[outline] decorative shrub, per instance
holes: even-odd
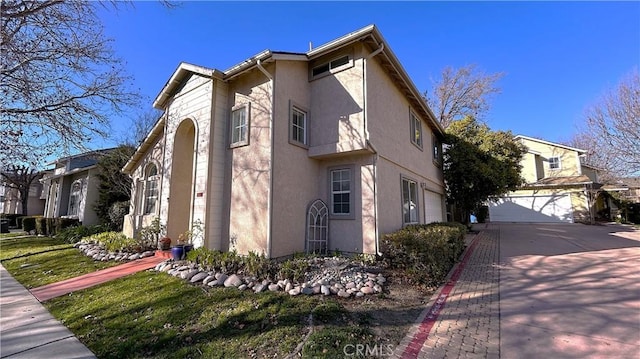
[[[57,232],[55,236],[57,238],[61,238],[67,243],[75,243],[86,237],[99,233],[107,231],[107,230],[103,225],[85,226],[79,225],[81,226],[76,226],[66,227]]]
[[[26,216],[24,217],[20,217],[22,222],[22,227],[24,231],[29,233],[36,230],[36,217],[30,216]]]
[[[111,252],[124,251],[130,252],[135,251],[139,251],[146,248],[140,248],[137,241],[135,239],[127,237],[123,233],[119,232],[112,232],[106,232],[95,234],[85,238],[86,240],[101,244],[107,250]]]
[[[42,217],[33,218],[35,219],[35,226],[36,234],[41,235],[46,235],[48,234],[47,227],[47,218]]]
[[[386,267],[404,270],[412,283],[434,286],[440,284],[465,248],[464,237],[467,231],[466,226],[456,223],[433,223],[426,225],[412,225],[390,234],[385,235],[382,241],[383,263]]]

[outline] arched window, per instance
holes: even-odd
[[[158,185],[159,179],[158,172],[157,168],[155,164],[149,164],[145,170],[144,191],[144,214],[155,214],[157,207],[157,201],[159,193]]]
[[[82,180],[78,179],[72,183],[70,193],[68,209],[67,216],[73,216],[77,217],[79,213],[79,209],[82,195]]]

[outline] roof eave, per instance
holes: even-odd
[[[164,126],[165,120],[163,115],[158,120],[152,129],[143,142],[139,145],[134,153],[129,160],[122,169],[121,171],[126,174],[131,175],[138,163],[153,144],[158,136],[164,132]]]
[[[163,110],[168,100],[173,94],[174,90],[179,86],[186,77],[192,74],[198,74],[198,75],[210,78],[217,78],[222,79],[223,75],[219,70],[203,67],[183,62],[182,61],[159,93],[153,103],[153,107],[160,110]]]

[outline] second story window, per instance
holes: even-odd
[[[290,139],[293,143],[305,145],[308,145],[308,119],[307,112],[295,106],[291,106],[290,115]]]
[[[231,147],[236,147],[246,145],[248,145],[249,141],[249,104],[245,104],[238,106],[234,107],[231,114]]]
[[[326,63],[323,63],[312,68],[311,73],[312,78],[314,78],[339,71],[347,68],[353,65],[353,61],[351,59],[349,55],[345,55],[334,59]]]
[[[438,138],[434,135],[433,137],[432,135],[433,151],[433,160],[436,165],[441,165],[442,163],[443,157],[442,148],[442,144]]]
[[[557,170],[561,168],[560,159],[559,157],[550,157],[549,160],[549,168],[552,170]]]
[[[422,134],[421,120],[412,112],[410,112],[410,118],[411,138],[411,142],[415,145],[422,149],[423,145]]]

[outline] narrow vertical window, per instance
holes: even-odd
[[[67,215],[72,216],[78,216],[81,198],[82,188],[82,180],[77,180],[72,183],[70,192],[68,212]]]
[[[418,223],[418,201],[417,182],[404,178],[402,180],[402,197],[403,223],[405,224]]]
[[[434,135],[433,137],[432,135],[433,149],[433,160],[437,165],[441,165],[442,163],[442,144],[438,138]]]
[[[421,122],[417,116],[412,112],[410,112],[410,116],[411,138],[411,142],[417,146],[422,149],[423,145],[422,136],[422,131]]]
[[[332,210],[331,211],[332,215],[341,216],[347,216],[351,214],[351,173],[350,169],[337,169],[331,171],[331,196],[332,200],[331,206]]]
[[[249,144],[248,143],[249,123],[248,104],[240,107],[236,108],[232,111],[231,118],[231,147],[235,147]]]
[[[156,206],[159,192],[158,189],[158,181],[159,177],[156,165],[151,164],[146,168],[145,179],[145,193],[144,214],[152,214],[156,213]]]
[[[304,111],[292,105],[291,110],[290,129],[291,141],[299,144],[308,145],[307,124],[307,113]]]

